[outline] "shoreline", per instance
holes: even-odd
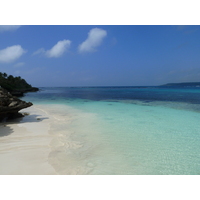
[[[48,105],[38,104],[20,111],[23,113],[30,113],[22,118],[0,124],[0,159],[1,163],[0,168],[0,175],[64,175],[111,174],[122,174],[121,170],[113,168],[119,164],[124,169],[126,168],[124,160],[118,157],[118,151],[110,145],[104,144],[105,138],[100,135],[100,129],[96,129],[93,125],[97,123],[95,114],[90,113],[86,113],[68,106],[59,105],[55,104],[50,106]],[[105,163],[111,163],[107,166],[109,171],[105,171]],[[116,160],[111,160],[113,156],[119,158]]]
[[[0,124],[0,159],[1,163],[0,168],[0,175],[80,175],[89,174],[94,170],[95,164],[90,162],[87,158],[91,154],[94,147],[95,146],[92,141],[86,141],[85,137],[86,137],[85,133],[75,133],[74,127],[70,128],[72,121],[77,121],[77,114],[82,120],[87,114],[80,112],[80,111],[68,106],[54,104],[49,107],[49,105],[38,104],[31,107],[21,110],[21,113],[26,113],[24,117]],[[90,118],[94,117],[89,114]]]
[[[1,160],[0,169],[0,174],[3,175],[54,175],[58,173],[55,170],[49,163],[48,157],[51,151],[51,147],[50,144],[54,136],[49,134],[50,128],[51,123],[53,119],[45,111],[40,109],[36,106],[32,106],[32,107],[21,110],[22,113],[30,113],[22,118],[16,119],[8,122],[0,123],[0,144],[1,142],[0,151],[0,162]]]

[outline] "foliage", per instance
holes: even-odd
[[[32,88],[33,87],[29,84],[23,79],[19,76],[17,77],[13,77],[15,76],[9,75],[9,76],[5,73],[0,72],[0,86],[9,91],[17,91],[24,90]]]

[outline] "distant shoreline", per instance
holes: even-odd
[[[193,87],[198,87],[199,86],[200,88],[200,82],[183,82],[179,83],[168,83],[160,86],[183,86],[186,87],[184,86]]]
[[[144,86],[146,85],[140,86],[141,85],[137,86],[125,86],[127,85],[123,86],[54,86],[56,87],[52,86],[47,86],[43,87],[45,86],[38,87],[39,90],[38,91],[43,89],[44,88],[145,88],[154,87],[175,86],[189,86],[193,87],[200,86],[200,82],[182,82],[178,83],[168,83],[160,85],[154,85]]]

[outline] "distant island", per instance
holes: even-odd
[[[168,83],[163,85],[159,85],[162,87],[163,86],[167,86],[168,88],[168,86],[183,87],[200,87],[200,82],[184,82],[180,83]]]
[[[19,76],[15,77],[11,75],[8,75],[5,73],[0,72],[0,86],[5,89],[13,95],[16,96],[23,96],[24,93],[29,92],[34,92],[39,90],[38,88],[34,87],[33,87],[29,84],[23,79]]]

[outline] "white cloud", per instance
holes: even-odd
[[[58,41],[56,45],[54,45],[51,49],[46,51],[46,56],[49,57],[58,57],[62,56],[64,52],[68,49],[69,49],[71,42],[70,40],[64,40],[62,41]]]
[[[100,46],[104,38],[106,37],[107,33],[105,30],[98,28],[93,28],[93,30],[92,28],[88,34],[88,38],[81,44],[80,44],[78,48],[79,52],[92,52],[96,51],[96,47]]]
[[[13,31],[19,28],[21,26],[19,25],[0,25],[0,32],[11,31]]]
[[[2,50],[0,50],[0,62],[2,62],[7,63],[12,62],[16,60],[23,55],[26,51],[19,45],[13,45],[15,46],[11,46],[6,48]]]
[[[66,50],[67,51],[69,49],[71,42],[70,40],[61,40],[63,41],[58,41],[56,45],[53,46],[50,50],[46,50],[43,48],[41,48],[34,52],[32,55],[43,54],[48,57],[53,57],[57,58],[62,56]]]

